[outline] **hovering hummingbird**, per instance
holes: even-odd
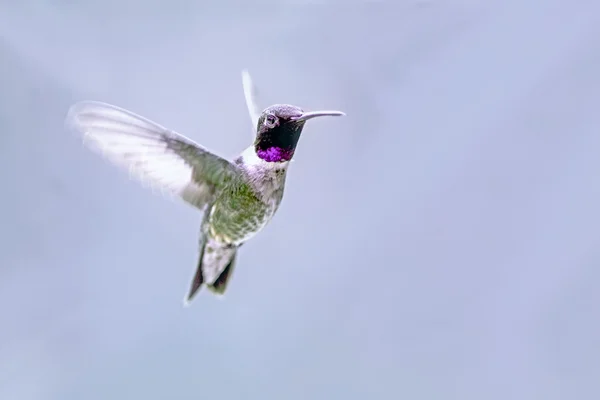
[[[85,101],[74,104],[67,113],[66,124],[83,135],[84,143],[92,149],[100,152],[112,163],[128,169],[131,177],[137,178],[146,186],[181,197],[184,201],[203,212],[199,243],[199,258],[196,271],[184,304],[188,304],[203,285],[216,294],[222,295],[225,291],[235,266],[238,248],[264,228],[277,211],[283,196],[287,171],[306,121],[319,116],[344,116],[341,111],[317,111],[307,112],[293,105],[277,104],[260,111],[257,104],[257,91],[247,70],[243,70],[242,77],[246,104],[256,133],[254,143],[234,159],[230,161],[213,153],[189,139],[133,112],[106,103]]]

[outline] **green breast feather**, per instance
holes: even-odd
[[[257,195],[251,186],[248,183],[244,182],[229,187],[219,196],[215,202],[208,222],[210,227],[209,231],[214,238],[224,242],[236,242],[241,241],[250,234],[254,232],[262,226],[268,215],[269,207]]]

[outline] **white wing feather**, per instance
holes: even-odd
[[[92,101],[83,101],[72,106],[67,115],[66,124],[83,135],[84,143],[92,149],[99,152],[113,163],[129,170],[130,176],[141,181],[143,185],[182,197],[187,202],[201,209],[214,195],[215,185],[228,173],[236,173],[234,166],[226,160],[211,153],[189,139],[132,112],[109,104]]]
[[[242,80],[245,98],[249,114],[251,119],[252,128],[255,135],[258,123],[261,112],[258,102],[258,93],[248,70],[244,69],[242,72]]]

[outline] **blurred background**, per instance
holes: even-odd
[[[3,188],[0,212],[0,400],[209,399],[600,399],[600,208],[600,112],[600,3],[588,0],[257,1],[4,1],[0,1],[0,178]],[[202,293],[187,310],[181,306],[196,265],[200,212],[153,194],[83,147],[79,138],[64,129],[63,120],[71,103],[89,98],[123,106],[189,137],[221,155],[231,157],[250,144],[252,134],[241,85],[241,69],[248,67],[259,89],[262,105],[284,102],[310,109],[342,109],[348,117],[310,122],[289,173],[284,201],[273,223],[241,250],[238,266],[223,301]]]

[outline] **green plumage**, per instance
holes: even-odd
[[[208,217],[208,231],[211,236],[221,242],[236,244],[245,241],[248,237],[260,228],[267,220],[272,208],[261,200],[253,188],[246,182],[240,182],[226,188],[216,200]]]

